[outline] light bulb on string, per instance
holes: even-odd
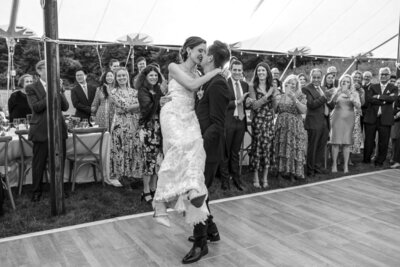
[[[75,44],[74,47],[77,48],[77,44]]]
[[[368,60],[368,63],[370,63],[370,60]]]
[[[330,63],[331,59],[331,58],[329,58],[328,60]]]
[[[19,43],[19,39],[17,39],[17,43]]]
[[[345,61],[343,57],[342,62],[344,62]]]
[[[315,61],[316,60],[319,58],[315,57]]]
[[[384,64],[384,61],[382,61],[382,64]]]
[[[257,57],[259,57],[259,54],[257,52]]]
[[[243,52],[241,50],[240,55],[243,55]]]
[[[123,44],[124,49],[126,46],[126,44]]]
[[[169,52],[169,49],[167,49],[167,52]]]
[[[274,58],[274,54],[272,54],[272,58]]]
[[[100,45],[99,48],[102,49],[102,45]]]
[[[146,50],[149,48],[146,46],[145,49]]]

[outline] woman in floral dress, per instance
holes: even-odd
[[[350,149],[350,153],[355,154],[360,154],[361,152],[360,150],[362,145],[364,141],[362,132],[360,119],[362,111],[360,108],[355,108],[355,123],[353,133],[353,144]],[[358,94],[361,105],[361,106],[364,105],[365,101],[365,93],[362,87],[362,72],[358,70],[357,70],[352,73],[352,76],[354,84],[355,92]],[[353,165],[353,163],[351,163],[351,158],[349,161],[349,165]]]
[[[135,86],[138,90],[138,96],[140,108],[140,118],[139,122],[140,128],[139,134],[144,158],[143,181],[143,188],[142,199],[150,204],[153,199],[157,183],[157,172],[159,167],[159,163],[162,152],[161,141],[161,130],[159,118],[160,112],[160,99],[163,94],[161,93],[160,84],[163,82],[162,77],[156,66],[152,65],[148,65],[138,76]]]
[[[253,183],[254,187],[259,188],[261,187],[258,172],[263,171],[262,182],[262,187],[268,187],[268,171],[271,164],[272,147],[274,134],[274,127],[273,123],[274,115],[272,101],[274,90],[272,86],[272,76],[269,65],[263,62],[258,64],[255,70],[251,85],[249,91],[249,98],[246,102],[246,105],[251,107],[253,115],[251,126],[252,126],[252,138],[250,156],[250,167],[253,172]]]
[[[116,186],[122,186],[118,180],[123,177],[142,177],[142,167],[141,145],[137,134],[139,118],[139,104],[137,94],[137,90],[130,87],[129,80],[129,74],[125,68],[119,68],[115,70],[115,78],[112,91],[111,92],[111,97],[115,106],[115,112],[111,129],[112,130],[111,139],[111,183]]]
[[[306,162],[305,154],[306,148],[307,137],[303,122],[302,116],[300,116],[306,112],[306,97],[301,90],[301,83],[296,75],[289,75],[283,83],[284,94],[277,95],[274,99],[274,105],[276,108],[278,116],[275,125],[274,152],[274,163],[278,172],[278,177],[282,176],[288,176],[293,181],[296,179],[304,179],[304,166]]]
[[[91,108],[91,112],[95,115],[95,123],[101,127],[106,127],[109,132],[114,114],[113,111],[113,106],[110,99],[109,94],[110,96],[110,90],[114,81],[114,76],[113,71],[109,70],[103,74],[100,80],[102,85],[97,89]]]

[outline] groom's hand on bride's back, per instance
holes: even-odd
[[[172,100],[172,97],[167,95],[166,96],[162,96],[160,99],[160,106],[163,107],[164,105]]]

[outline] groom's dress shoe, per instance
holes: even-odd
[[[207,234],[207,240],[211,242],[215,242],[220,241],[220,237],[219,232],[214,232],[216,233],[211,233]],[[190,236],[188,239],[188,241],[192,242],[196,241],[195,240],[194,236]]]
[[[239,191],[243,191],[244,189],[239,179],[232,179],[234,185]]]
[[[204,256],[208,254],[208,248],[206,244],[202,247],[194,246],[192,248],[187,255],[183,258],[182,263],[185,264],[193,263],[198,261]]]

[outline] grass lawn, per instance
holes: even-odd
[[[99,183],[77,184],[75,192],[70,194],[69,198],[65,200],[66,211],[65,215],[54,217],[50,216],[49,194],[48,190],[45,191],[41,202],[32,203],[30,200],[30,185],[24,186],[22,196],[17,196],[16,190],[14,193],[17,209],[14,213],[11,208],[10,202],[6,198],[5,207],[6,214],[0,218],[0,238],[62,227],[128,215],[151,211],[152,209],[150,205],[140,201],[140,194],[143,188],[131,189],[130,184],[131,181],[122,181],[125,187],[117,188],[110,186],[103,186]],[[257,189],[252,186],[252,175],[245,170],[242,178],[245,186],[245,191],[239,191],[231,184],[231,191],[222,191],[220,188],[220,180],[216,178],[213,185],[210,189],[210,194],[211,200],[258,192],[265,190],[271,190],[304,184],[304,181],[296,181],[294,184],[287,180],[278,181],[271,173],[269,180],[270,187],[267,189]],[[362,155],[354,155],[352,158],[356,166],[350,166],[350,175],[369,172],[384,169],[390,166],[386,165],[381,168],[376,168],[374,165],[361,163]],[[334,174],[320,175],[307,180],[308,183],[312,183],[337,178],[343,176],[342,166],[339,166],[339,173]]]

